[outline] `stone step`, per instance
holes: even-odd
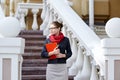
[[[28,52],[26,53],[31,52],[33,53],[34,52],[41,52],[42,51],[42,47],[40,46],[26,46],[25,48],[25,52]]]
[[[46,80],[46,75],[22,75],[22,80]]]
[[[43,46],[44,45],[44,41],[40,40],[41,41],[35,40],[37,41],[33,40],[35,41],[25,41],[25,46]]]
[[[19,35],[43,35],[43,31],[39,30],[22,30]]]
[[[40,41],[44,41],[46,38],[46,36],[36,35],[21,35],[18,37],[21,37],[25,39],[27,41],[34,41],[35,40]]]
[[[46,67],[22,67],[22,74],[25,75],[45,75],[46,73]]]
[[[45,59],[24,59],[23,62],[22,66],[25,67],[43,67],[47,66],[47,61],[49,60]]]
[[[22,78],[22,80],[46,80],[46,75],[23,75]],[[74,76],[69,76],[69,80],[74,80]]]
[[[37,53],[34,52],[32,53],[25,53],[22,55],[24,59],[40,59],[41,57],[41,53],[39,52],[35,52]]]

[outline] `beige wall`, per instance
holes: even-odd
[[[42,3],[43,0],[28,0],[32,3]]]
[[[110,17],[120,17],[120,0],[110,0]]]
[[[95,13],[95,20],[105,20],[103,21],[107,20],[110,14],[109,9],[109,0],[94,0],[95,4],[94,2],[95,5],[94,6],[95,11],[94,9]],[[72,7],[78,14],[79,15],[84,19],[88,19],[89,9],[89,0],[73,0],[73,7]]]
[[[102,19],[102,16],[104,20],[105,19],[113,17],[120,17],[120,0],[95,0],[95,15],[96,17],[94,18]],[[78,14],[78,15],[82,16],[81,15],[85,16],[88,15],[88,9],[89,11],[88,6],[88,1],[90,0],[72,0],[73,2],[73,6],[72,7]]]
[[[80,17],[82,14],[82,9],[81,4],[81,0],[72,0],[73,4],[72,8],[76,11],[76,12]]]

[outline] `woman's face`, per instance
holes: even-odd
[[[60,28],[57,28],[55,25],[51,24],[49,28],[50,34],[53,35],[58,35],[60,31]]]

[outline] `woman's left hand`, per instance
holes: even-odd
[[[58,58],[65,58],[67,56],[64,54],[60,53],[55,56]]]

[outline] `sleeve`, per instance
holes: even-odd
[[[70,43],[68,37],[67,40],[67,47],[66,51],[67,51],[66,56],[67,60],[70,56],[71,58],[72,53]]]
[[[44,45],[41,52],[41,57],[45,58],[49,58],[48,53],[46,49],[45,44],[49,43],[48,42],[48,39],[46,39],[44,43]]]

